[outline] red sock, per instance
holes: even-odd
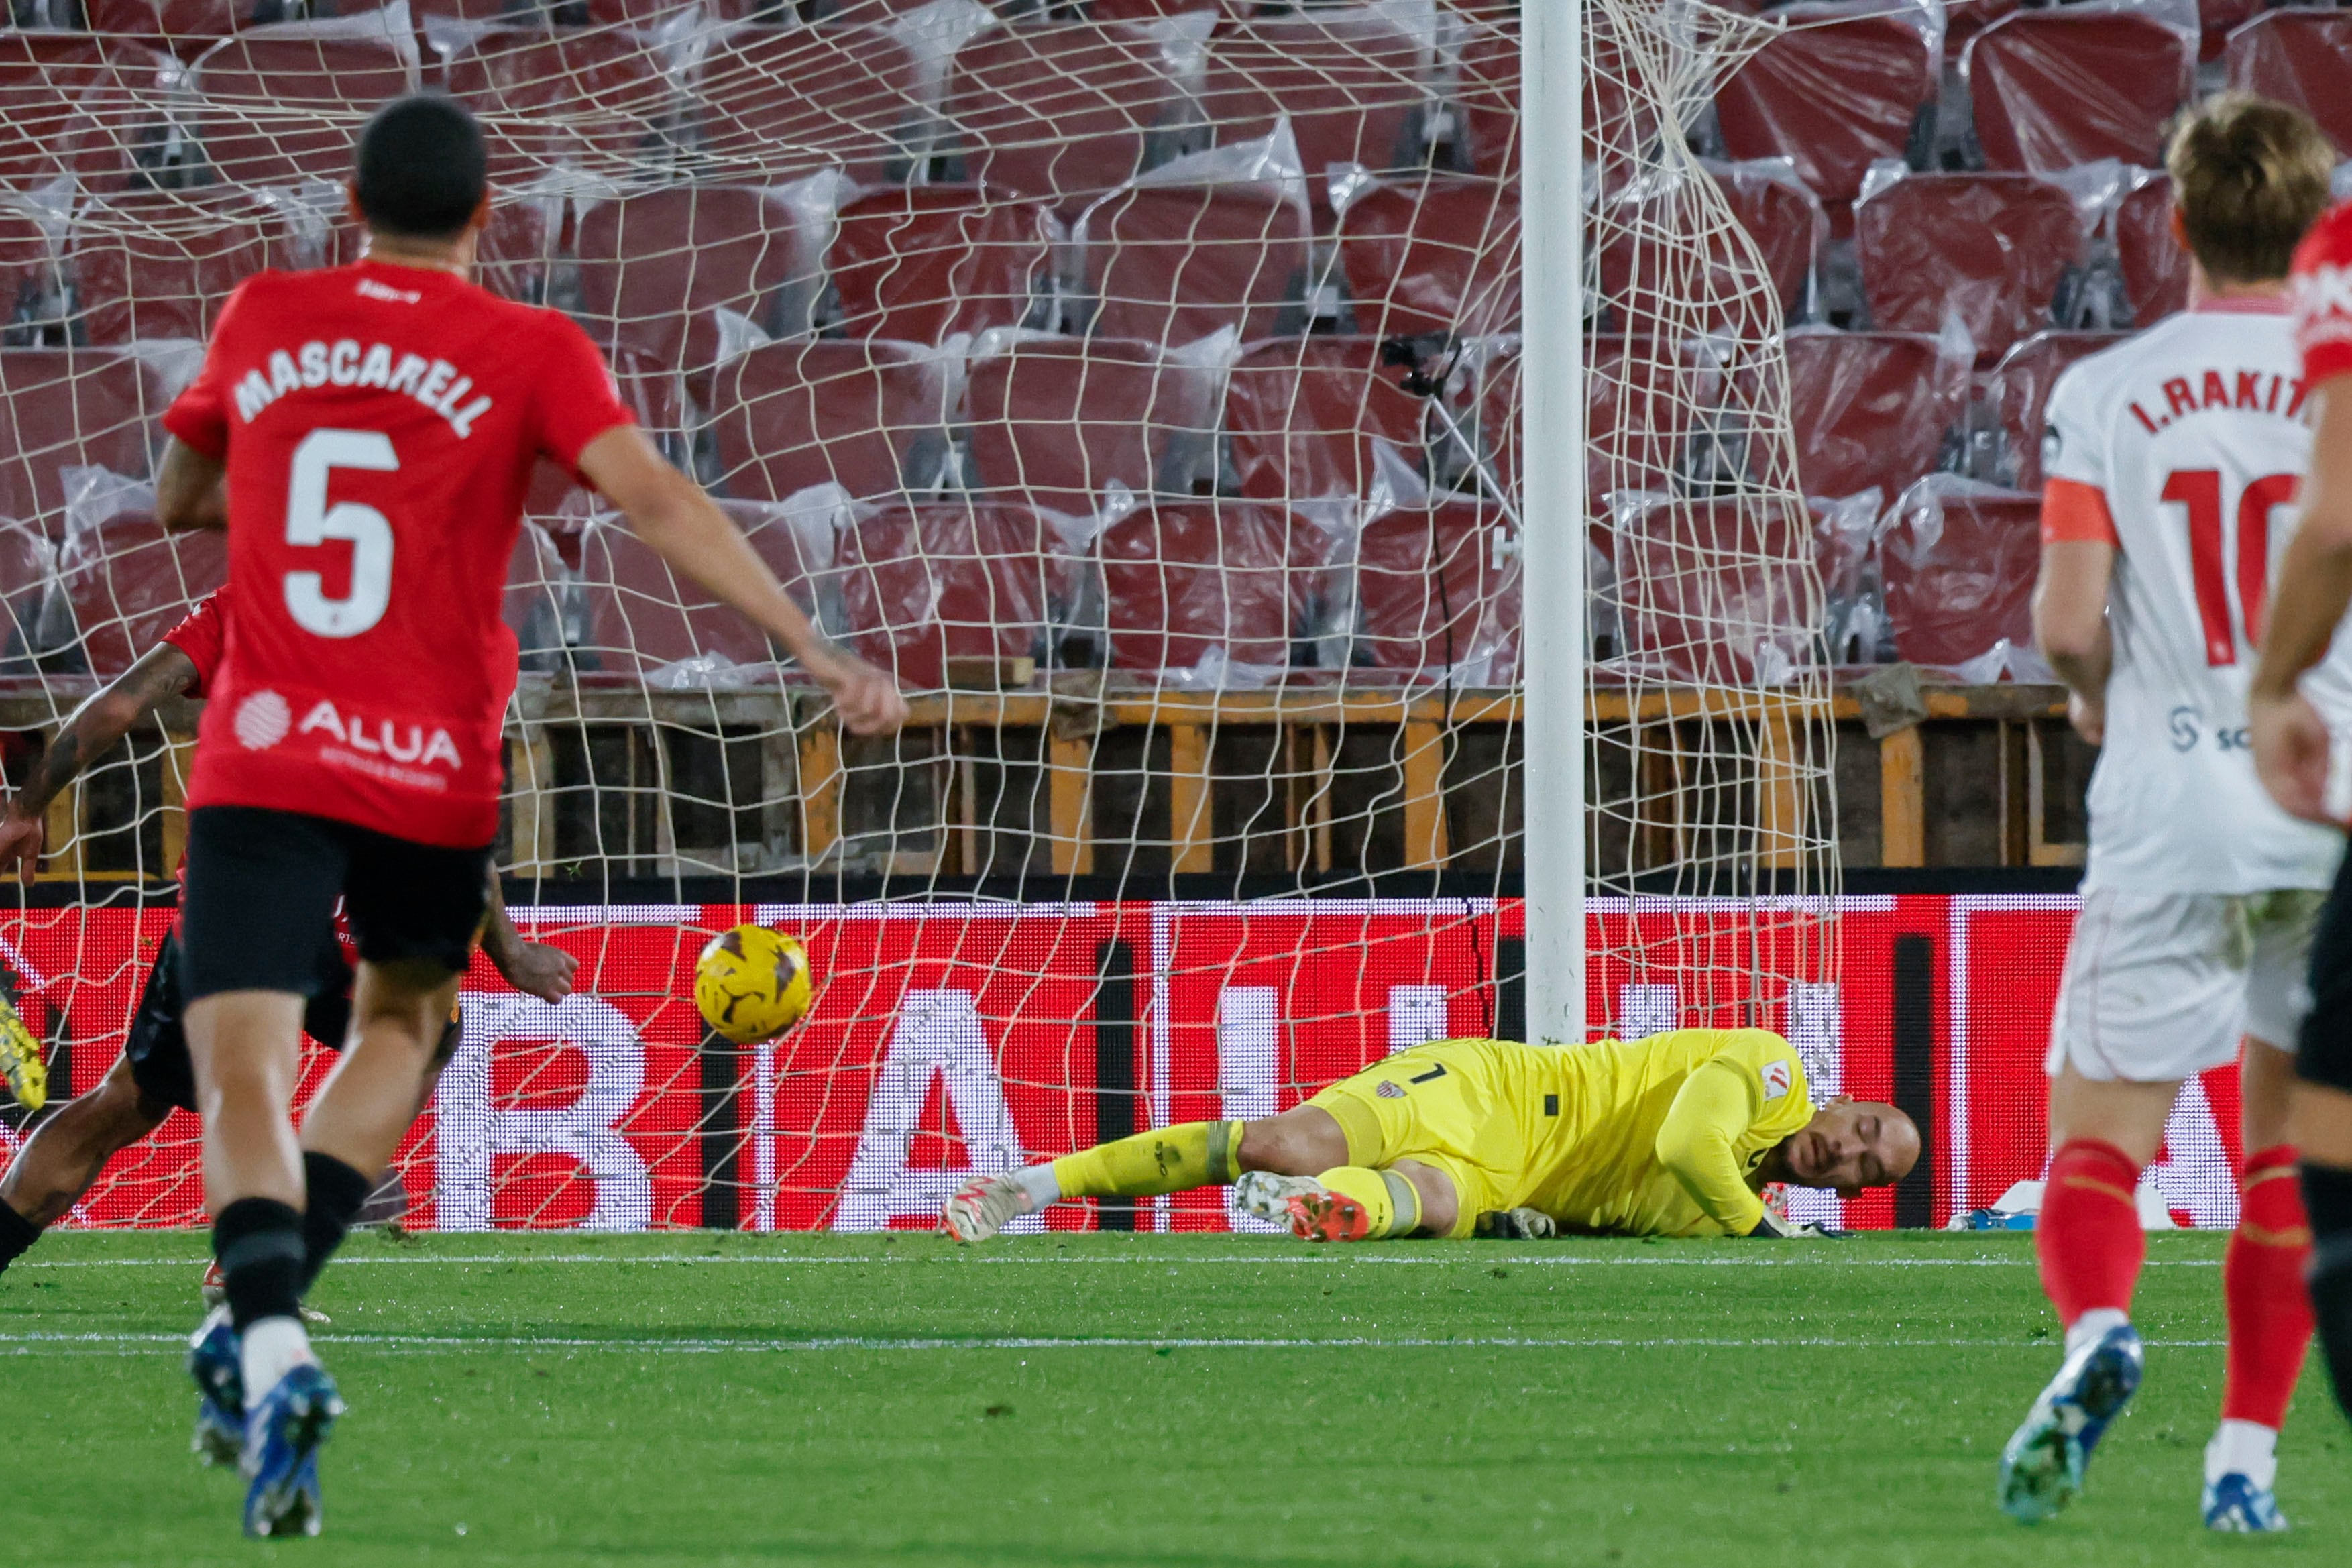
[[[2103,1142],[2076,1139],[2065,1142],[2053,1156],[2036,1229],[2036,1247],[2043,1289],[2068,1328],[2086,1311],[2105,1308],[2127,1313],[2147,1247],[2134,1196],[2140,1169],[2121,1150]]]
[[[2250,1422],[2276,1430],[2281,1426],[2314,1331],[2314,1314],[2303,1279],[2314,1243],[2295,1175],[2297,1154],[2293,1146],[2280,1145],[2250,1155],[2243,1169],[2242,1217],[2225,1252],[2223,1277],[2228,1319],[2228,1344],[2222,1418]]]

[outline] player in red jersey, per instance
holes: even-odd
[[[2352,598],[2352,204],[2336,207],[2316,225],[2294,258],[2294,313],[2308,400],[2316,411],[2312,461],[2304,493],[2303,519],[2279,571],[2260,661],[2249,689],[2249,725],[2257,769],[2277,804],[2298,816],[2344,826],[2327,800],[2332,740],[2328,725],[2306,692],[2306,678],[2330,652]],[[2347,858],[2330,889],[2313,943],[2308,1010],[2299,1037],[2293,1130],[2312,1251],[2307,1278],[2317,1332],[2340,1405],[2352,1415],[2352,858]]]
[[[183,972],[205,1129],[206,1183],[230,1321],[204,1331],[191,1361],[208,1391],[232,1339],[246,1403],[247,1531],[258,1535],[317,1531],[316,1450],[342,1405],[295,1317],[303,1279],[341,1231],[305,1214],[361,1188],[357,1173],[381,1168],[397,1145],[484,907],[483,883],[502,779],[503,665],[514,656],[499,601],[532,468],[544,456],[599,489],[668,565],[757,624],[830,691],[845,725],[867,734],[895,729],[906,710],[889,678],[825,644],[740,534],[692,481],[664,461],[618,400],[610,373],[583,331],[562,314],[499,300],[467,280],[488,206],[482,135],[469,114],[447,99],[425,94],[387,104],[362,132],[351,201],[371,237],[367,256],[352,267],[249,279],[217,317],[203,370],[168,412],[156,510],[166,527],[226,527],[236,608],[192,771]],[[289,1119],[310,942],[340,895],[362,956],[351,1047],[309,1110],[298,1145]]]
[[[0,1273],[89,1192],[110,1158],[152,1133],[176,1109],[195,1110],[194,1083],[183,1018],[177,934],[171,931],[159,942],[127,1031],[123,1054],[96,1085],[45,1118],[0,1180]],[[92,759],[107,753],[162,703],[174,697],[202,698],[218,664],[226,634],[226,590],[205,599],[127,670],[74,710],[41,759],[34,776],[0,814],[0,870],[13,867],[29,881],[44,847],[47,808]],[[576,961],[561,949],[524,941],[494,899],[481,946],[501,974],[520,991],[554,1002],[569,993]],[[314,951],[320,988],[306,1008],[303,1032],[331,1048],[341,1049],[348,1027],[352,973],[332,924],[320,932]],[[456,1044],[456,1019],[446,1027],[433,1064],[437,1070]]]

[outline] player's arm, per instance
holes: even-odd
[[[1656,1157],[1702,1211],[1731,1236],[1746,1236],[1757,1231],[1766,1214],[1760,1199],[1748,1187],[1735,1148],[1755,1120],[1757,1089],[1751,1075],[1734,1058],[1721,1056],[1693,1069],[1672,1102],[1654,1145]]]
[[[82,703],[68,719],[24,787],[13,795],[0,818],[0,864],[14,865],[22,878],[32,878],[45,847],[46,815],[49,805],[93,758],[105,754],[163,701],[187,691],[197,679],[197,665],[175,643],[162,640],[121,676]]]
[[[2330,734],[2318,711],[2299,690],[2298,682],[2326,653],[2337,626],[2352,599],[2352,373],[2330,378],[2315,395],[2321,402],[2310,470],[2304,482],[2302,519],[2280,566],[2247,705],[2256,764],[2266,787],[2281,806],[2297,816],[2324,821]]]
[[[173,531],[226,530],[227,520],[223,463],[196,450],[176,437],[168,438],[156,479],[155,520],[164,529]]]
[[[2041,568],[2032,605],[2035,637],[2043,656],[2070,690],[2069,718],[2086,741],[2095,745],[2103,741],[2105,691],[2112,668],[2112,645],[2105,615],[2116,550],[2114,527],[2100,489],[2074,480],[2053,477],[2045,485]]]
[[[631,425],[607,428],[581,449],[578,470],[626,516],[635,531],[671,566],[761,627],[829,691],[845,725],[858,734],[885,733],[896,729],[907,719],[906,706],[890,677],[826,641],[784,592],[767,564],[698,484],[665,461],[638,427]]]
[[[482,939],[482,949],[499,973],[520,991],[552,1004],[570,994],[578,961],[572,954],[551,945],[533,942],[523,938],[508,915],[498,869],[493,864],[487,873],[488,914]]]

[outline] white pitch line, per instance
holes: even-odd
[[[2054,1346],[2042,1341],[1803,1337],[1545,1337],[1541,1336],[1138,1337],[1011,1336],[965,1339],[933,1337],[827,1336],[801,1339],[693,1339],[335,1334],[317,1336],[312,1342],[324,1346],[410,1353],[443,1352],[471,1353],[541,1351],[698,1354],[859,1351],[919,1352],[1141,1349],[1465,1350],[1734,1349],[1996,1349],[2048,1352]],[[85,1333],[0,1335],[0,1353],[168,1353],[184,1349],[184,1335]],[[2145,1341],[2149,1348],[2221,1348],[2223,1340]]]
[[[1356,1264],[1389,1266],[1680,1267],[1730,1268],[2035,1268],[2034,1258],[1848,1258],[1823,1251],[1801,1257],[1673,1257],[1516,1254],[1488,1252],[1406,1253],[1301,1251],[1251,1255],[1133,1255],[1066,1257],[1042,1255],[929,1256],[650,1255],[608,1254],[525,1255],[422,1253],[406,1257],[341,1257],[333,1266],[510,1266],[529,1264],[593,1265],[637,1264],[803,1266],[1066,1266],[1223,1265],[1340,1267]],[[166,1258],[36,1259],[14,1264],[16,1269],[177,1267],[198,1268],[204,1257]],[[2144,1267],[2220,1268],[2220,1258],[2148,1259]]]

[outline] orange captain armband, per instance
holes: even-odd
[[[2042,512],[2042,540],[2044,544],[2063,542],[2099,542],[2118,546],[2120,542],[2103,491],[2098,488],[2080,481],[2053,477],[2044,480]]]

